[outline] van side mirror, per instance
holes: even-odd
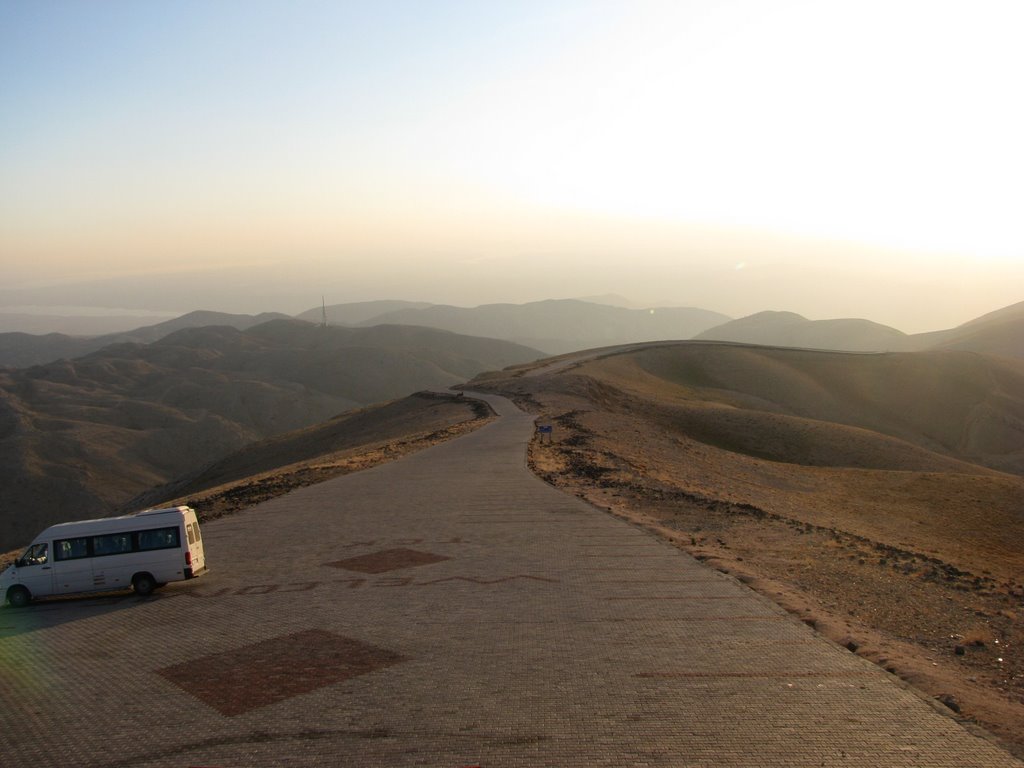
[[[14,568],[15,567],[24,567],[24,563],[22,558],[18,558],[13,561]]]

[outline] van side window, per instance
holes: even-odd
[[[95,556],[111,555],[132,552],[132,542],[130,533],[119,533],[115,534],[100,535],[92,537],[93,551]]]
[[[46,564],[48,557],[48,545],[45,543],[38,543],[29,547],[20,561],[26,566]]]
[[[172,548],[180,548],[180,535],[178,526],[164,528],[154,529],[138,532],[138,550],[148,550]]]
[[[89,556],[88,543],[88,536],[54,541],[55,549],[54,556],[56,561],[61,561],[75,559],[84,558]]]

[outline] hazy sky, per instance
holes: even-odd
[[[1022,97],[1024,2],[987,0],[731,0],[507,2],[114,1],[0,0],[0,304],[61,303],[158,308],[298,311],[327,302],[398,298],[465,304],[618,293],[642,303],[666,302],[705,307],[737,316],[765,309],[788,309],[816,317],[863,316],[913,331],[945,327],[1024,298],[1024,101]]]

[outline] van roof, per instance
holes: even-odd
[[[192,511],[189,506],[177,506],[175,507],[144,510],[126,515],[85,520],[71,521],[60,523],[50,526],[43,531],[36,538],[40,537],[44,534],[53,531],[62,531],[71,530],[79,526],[87,526],[91,524],[105,523],[128,520],[146,516],[153,516],[170,513],[176,513],[183,514],[187,511]]]
[[[191,509],[187,506],[178,506],[166,508],[148,509],[128,515],[128,517],[159,514],[171,512],[185,513]]]

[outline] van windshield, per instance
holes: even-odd
[[[38,543],[30,546],[21,558],[17,562],[23,567],[27,566],[40,565],[46,563],[48,559],[48,543]]]

